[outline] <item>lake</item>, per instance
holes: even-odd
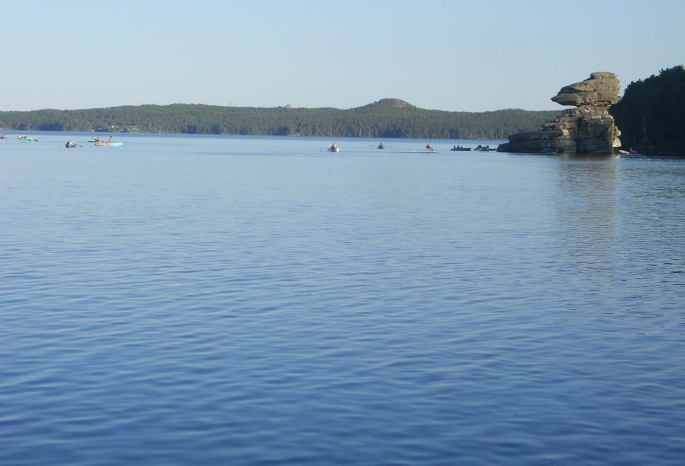
[[[341,153],[321,151],[334,139],[311,138],[114,134],[123,147],[96,148],[87,142],[91,133],[36,133],[39,144],[20,144],[12,131],[0,144],[0,465],[28,465],[417,464],[676,465],[685,457],[685,159],[550,156],[448,151],[454,144],[495,146],[499,141],[453,141],[337,139]],[[63,148],[69,138],[84,147]],[[437,153],[421,153],[428,142]]]

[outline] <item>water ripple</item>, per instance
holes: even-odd
[[[685,419],[683,230],[684,168],[679,160],[571,159],[502,154],[377,154],[365,140],[346,140],[347,154],[321,156],[317,139],[159,136],[137,135],[111,157],[84,151],[57,155],[44,148],[3,147],[0,169],[0,368],[0,464],[24,465],[157,464],[678,464],[685,455],[681,432]],[[408,148],[422,141],[400,140],[396,146]]]

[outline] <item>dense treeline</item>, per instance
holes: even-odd
[[[298,108],[282,107],[272,108],[226,107],[190,104],[127,106],[98,109],[72,110],[43,110],[23,112],[0,112],[0,127],[23,131],[35,130],[54,131],[136,131],[154,133],[241,134],[250,135],[281,135],[402,138],[504,139],[510,134],[538,129],[544,121],[559,113],[550,111],[528,111],[512,109],[478,113],[464,112],[451,112],[421,109],[396,99],[384,99],[372,104],[347,110],[331,108]]]
[[[653,75],[647,79],[632,82],[626,87],[623,98],[616,104],[611,107],[610,112],[615,119],[616,124],[622,133],[621,140],[624,148],[633,147],[643,149],[654,149],[658,151],[670,151],[683,152],[685,145],[685,67],[680,66],[660,71],[658,76]]]

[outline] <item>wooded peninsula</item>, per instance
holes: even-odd
[[[610,111],[622,133],[621,139],[625,148],[634,147],[644,151],[672,152],[685,155],[685,68],[682,64],[668,69],[661,69],[658,75],[652,75],[645,79],[632,82],[626,87],[624,95],[619,102],[611,106]]]
[[[542,123],[556,115],[556,111],[531,111],[512,109],[484,112],[453,112],[422,109],[398,99],[383,99],[374,103],[353,109],[319,108],[293,108],[289,105],[274,108],[232,107],[191,104],[125,106],[97,109],[16,111],[0,112],[0,127],[12,130],[126,132],[256,135],[398,138],[465,139],[505,139],[508,135],[538,129]]]

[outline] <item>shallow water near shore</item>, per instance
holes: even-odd
[[[337,139],[341,153],[321,151],[333,141],[316,138],[158,135],[115,135],[122,147],[96,148],[86,142],[91,133],[36,133],[39,144],[20,144],[9,132],[0,152],[0,465],[442,464],[680,464],[685,456],[685,159],[574,157],[448,151],[454,144],[496,146],[498,141],[450,141]],[[85,147],[63,148],[68,139]],[[428,142],[437,153],[421,153]]]

